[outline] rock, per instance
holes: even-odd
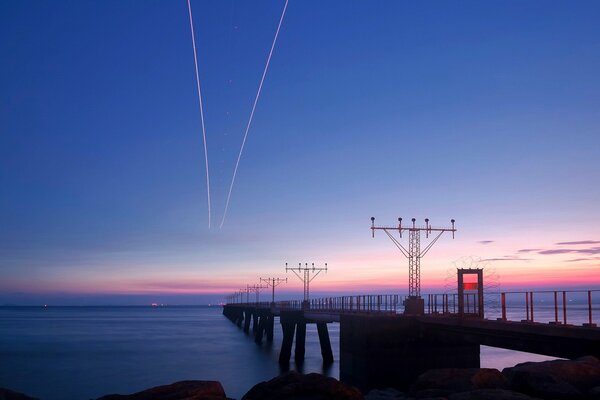
[[[189,380],[187,381],[181,381],[168,385],[154,387],[143,391],[128,395],[124,395],[114,394],[104,396],[96,400],[226,400],[227,398],[220,382],[214,381],[209,381]]]
[[[583,357],[575,360],[556,360],[540,362],[530,362],[519,364],[514,367],[504,369],[503,374],[508,378],[510,389],[546,399],[582,399],[589,398],[586,394],[595,387],[600,385],[600,360],[594,357]]]
[[[456,393],[448,396],[448,400],[535,400],[537,399],[524,394],[508,390],[502,389],[478,389],[471,391]]]
[[[368,392],[364,397],[365,400],[401,400],[406,399],[406,396],[401,392],[395,389],[391,388],[387,388],[385,389],[374,389]]]
[[[0,400],[38,400],[38,399],[28,396],[22,393],[17,392],[4,388],[0,388]]]
[[[588,397],[591,399],[596,400],[600,400],[600,386],[598,386],[593,388],[588,391]]]
[[[289,372],[268,381],[260,383],[256,385],[242,397],[242,400],[317,400],[361,400],[364,398],[361,392],[355,387],[339,382],[338,380],[315,373],[305,375],[294,372]]]
[[[460,368],[444,368],[430,370],[420,375],[417,380],[411,387],[411,393],[416,394],[428,389],[434,389],[446,391],[442,396],[445,396],[453,392],[460,392],[485,388],[500,389],[507,388],[508,384],[506,379],[498,369]],[[435,395],[440,397],[440,394]]]
[[[420,390],[415,393],[415,397],[418,399],[445,398],[450,394],[454,392],[453,390],[444,389],[430,388],[432,389],[428,389]]]

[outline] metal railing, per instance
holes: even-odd
[[[459,314],[458,305],[458,293],[445,293],[443,294],[428,294],[425,312],[429,314]],[[464,314],[471,315],[477,315],[479,311],[478,308],[477,293],[463,293],[464,305]]]
[[[581,325],[595,328],[600,322],[600,289],[593,290],[531,291],[489,292],[484,293],[485,318],[505,321],[538,322],[560,325]],[[279,301],[274,303],[269,302],[229,303],[232,305],[249,306],[282,310],[308,310],[316,312],[355,313],[402,313],[405,295],[391,295],[362,295],[329,297],[313,299],[307,302],[300,300]],[[458,315],[458,293],[445,293],[443,294],[428,294],[425,298],[425,313],[436,315]],[[463,293],[463,316],[475,316],[479,315],[477,293]]]
[[[598,324],[593,321],[598,321],[600,313],[600,289],[592,290],[535,291],[501,292],[501,314],[497,319],[506,321],[515,319],[524,322],[547,322],[553,324],[581,324],[585,326],[594,327]]]
[[[309,300],[308,308],[312,311],[326,312],[331,311],[349,313],[355,312],[384,313],[396,313],[405,296],[404,295],[366,295],[346,296],[332,297],[315,299]]]
[[[306,302],[300,300],[278,301],[274,303],[270,302],[230,303],[228,305],[251,306],[261,308],[268,308],[282,310],[309,310],[319,312],[381,312],[396,313],[401,305],[406,296],[389,295],[366,295],[344,296],[331,297],[312,299]]]

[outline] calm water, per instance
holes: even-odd
[[[129,393],[150,387],[185,379],[220,380],[228,396],[239,398],[256,383],[269,379],[281,373],[277,362],[282,330],[276,320],[274,344],[258,346],[236,326],[221,315],[221,307],[49,307],[0,307],[0,387],[6,387],[47,400],[78,400],[94,398],[110,393]],[[339,324],[329,324],[335,363],[327,370],[323,370],[315,325],[307,325],[306,358],[302,372],[321,372],[337,378],[339,373]],[[481,363],[483,367],[503,368],[520,362],[542,360],[546,357],[481,346]]]

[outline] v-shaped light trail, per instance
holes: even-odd
[[[289,0],[286,0],[279,22],[268,56],[253,105],[245,131],[243,139],[236,163],[231,181],[224,211],[220,226],[221,229],[226,219],[231,197],[232,192],[235,181],[241,158],[255,111],[262,88],[268,69],[273,52],[283,21]]]
[[[191,33],[194,58],[198,97],[203,141],[205,162],[207,192],[208,214],[208,227],[210,230],[211,224],[211,202],[210,185],[209,168],[207,147],[206,132],[204,118],[203,107],[200,83],[195,37],[190,0],[187,0]]]

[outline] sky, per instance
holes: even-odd
[[[199,304],[222,301],[224,296],[269,275],[290,279],[277,289],[279,298],[300,298],[303,284],[285,269],[285,263],[328,263],[328,271],[312,281],[312,296],[346,293],[407,293],[408,263],[383,233],[370,237],[370,216],[380,225],[395,225],[398,217],[445,227],[453,217],[458,230],[454,239],[445,233],[422,261],[422,290],[441,292],[467,258],[479,259],[502,288],[600,288],[600,4],[595,1],[414,2],[290,0],[241,161],[225,225],[218,229],[242,137],[285,1],[192,0],[206,128],[211,185],[213,226],[208,229],[204,158],[187,1],[4,1],[0,3],[0,304]]]

